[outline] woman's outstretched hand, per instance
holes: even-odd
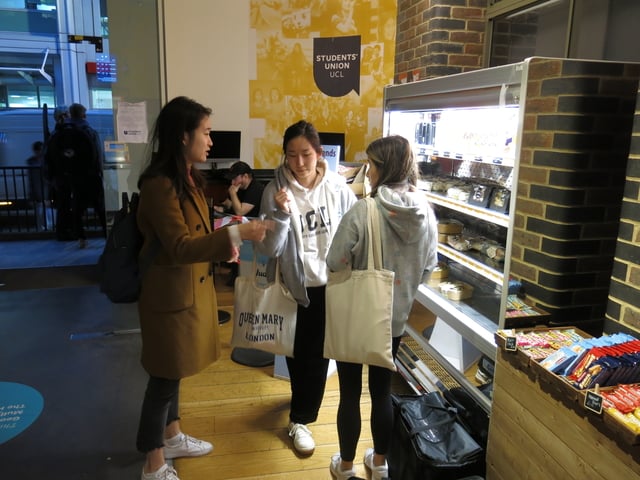
[[[271,226],[272,221],[266,220],[254,220],[238,225],[238,229],[242,240],[249,240],[257,242],[261,242],[264,238],[267,230]]]

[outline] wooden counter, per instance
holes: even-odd
[[[536,371],[530,367],[514,361],[514,353],[498,348],[494,380],[494,391],[487,451],[487,480],[529,479],[534,480],[583,480],[640,479],[640,446],[625,445],[624,439],[603,434],[603,428],[598,428],[598,418],[574,408],[568,408],[559,396],[542,390],[536,378]]]

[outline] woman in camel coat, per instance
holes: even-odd
[[[230,261],[237,257],[239,245],[245,240],[261,241],[264,237],[264,222],[256,221],[212,231],[209,210],[203,193],[204,181],[195,164],[205,162],[212,143],[209,135],[211,110],[186,97],[177,97],[164,106],[157,119],[151,144],[155,149],[150,162],[141,175],[138,184],[140,195],[137,217],[139,227],[144,237],[144,244],[140,254],[141,263],[152,258],[151,264],[144,274],[138,306],[142,340],[142,365],[150,376],[143,403],[136,448],[147,455],[141,479],[178,480],[176,471],[165,463],[165,459],[204,455],[213,450],[211,444],[182,433],[180,429],[178,403],[180,379],[198,373],[220,356],[216,294],[214,289],[212,261]]]

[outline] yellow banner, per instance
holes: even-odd
[[[255,71],[249,83],[251,130],[255,168],[276,168],[282,161],[282,135],[289,125],[301,119],[312,122],[319,132],[345,133],[345,162],[365,161],[364,151],[369,142],[382,135],[382,103],[383,87],[393,82],[394,69],[397,4],[396,0],[288,0],[251,0],[250,23],[255,39]]]

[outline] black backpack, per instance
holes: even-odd
[[[139,261],[139,255],[143,242],[143,236],[138,228],[136,216],[139,199],[139,193],[133,193],[130,200],[127,193],[123,191],[122,198],[122,207],[115,215],[112,227],[105,244],[104,250],[100,256],[98,263],[100,275],[100,291],[105,294],[113,303],[130,303],[138,300],[142,276],[151,263],[159,246],[158,241],[153,245],[151,254],[144,261]]]
[[[100,168],[97,147],[89,129],[69,122],[64,124],[53,133],[48,142],[45,157],[50,177],[65,177],[80,182],[86,181],[86,179],[99,173]]]

